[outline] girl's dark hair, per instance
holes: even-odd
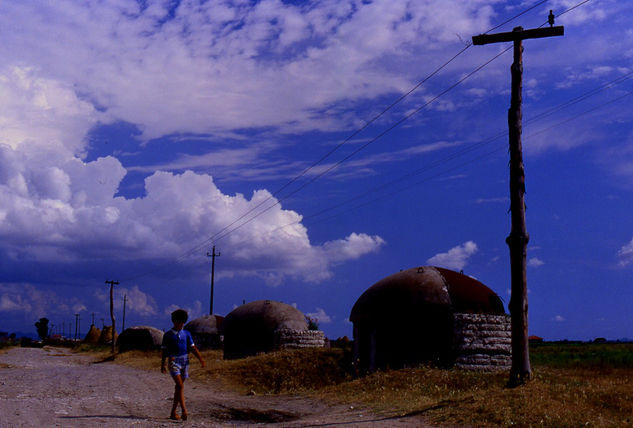
[[[172,322],[181,322],[185,323],[188,319],[188,314],[185,310],[181,309],[177,309],[171,313],[171,318]]]

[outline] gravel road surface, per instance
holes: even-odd
[[[422,427],[427,426],[421,417],[390,418],[378,417],[360,409],[347,406],[333,406],[310,398],[289,396],[243,396],[191,380],[187,381],[185,392],[190,416],[188,422],[167,420],[171,406],[173,383],[169,376],[158,372],[149,372],[107,362],[98,364],[93,357],[75,353],[63,348],[12,348],[0,355],[0,427],[91,427],[95,426],[120,427],[172,427],[180,425],[194,427],[255,426],[301,427]]]

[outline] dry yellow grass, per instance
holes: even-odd
[[[343,364],[342,351],[323,349],[307,349],[282,351],[237,360],[223,360],[221,351],[214,350],[202,352],[207,367],[202,369],[196,359],[190,355],[190,374],[193,379],[204,381],[214,381],[228,389],[243,393],[252,391],[258,394],[312,392],[329,385],[340,383],[351,378]],[[146,370],[160,370],[160,351],[131,351],[117,355],[115,362]]]
[[[507,374],[482,374],[451,370],[424,368],[379,373],[322,390],[319,395],[326,399],[370,405],[378,411],[403,415],[407,414],[422,413],[433,423],[452,426],[519,426],[570,427],[590,426],[599,427],[633,426],[633,369],[617,369],[602,373],[590,370],[564,369],[553,369],[542,367],[536,369],[534,380],[523,387],[511,389],[505,387],[508,378]]]
[[[430,422],[441,426],[522,427],[614,427],[633,426],[633,368],[628,363],[627,352],[633,352],[633,346],[623,349],[615,347],[600,350],[605,353],[604,358],[596,358],[596,363],[586,364],[587,358],[595,355],[595,347],[586,355],[573,348],[574,359],[567,366],[559,359],[555,361],[534,358],[539,362],[534,367],[534,379],[525,386],[512,389],[506,388],[508,373],[475,373],[458,370],[445,370],[427,367],[375,373],[361,379],[351,379],[343,351],[318,349],[285,351],[237,360],[223,361],[221,351],[207,351],[203,353],[208,366],[202,370],[194,359],[191,372],[193,378],[242,393],[253,391],[257,393],[297,393],[314,396],[332,402],[367,406],[384,415],[423,414]],[[118,355],[116,362],[148,370],[160,370],[160,356],[158,352],[131,352]],[[621,355],[614,363],[609,363],[609,349]],[[547,348],[546,352],[558,355],[554,350]],[[561,348],[562,353],[570,351]]]

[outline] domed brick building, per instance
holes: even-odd
[[[151,350],[160,348],[163,336],[163,331],[150,326],[135,326],[126,329],[116,338],[116,345],[119,352],[123,352],[131,350]]]
[[[198,349],[217,349],[221,347],[222,343],[222,325],[225,317],[218,315],[206,315],[192,320],[183,327],[190,332]]]
[[[304,314],[293,306],[280,302],[268,300],[260,300],[244,304],[235,309],[226,316],[223,323],[224,343],[224,359],[240,358],[282,348],[305,347],[323,347],[325,338],[323,332],[309,330]]]
[[[454,366],[482,370],[508,367],[510,363],[510,322],[505,313],[502,301],[491,289],[475,279],[457,272],[439,267],[423,266],[402,271],[386,277],[370,287],[359,297],[352,309],[350,319],[354,326],[354,349],[357,366],[360,373],[366,373],[381,368],[398,368],[414,366],[421,363],[430,363],[444,367]]]

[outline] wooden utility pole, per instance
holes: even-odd
[[[125,329],[126,310],[127,295],[125,293],[123,303],[123,311],[122,328],[122,333]]]
[[[106,280],[105,283],[110,285],[110,311],[112,326],[112,354],[114,357],[115,353],[115,334],[116,330],[115,325],[115,320],[113,302],[113,289],[114,285],[119,285],[119,281]]]
[[[215,246],[212,247],[212,251],[211,253],[207,252],[207,257],[211,257],[212,259],[211,275],[210,292],[210,306],[209,315],[213,315],[214,292],[214,275],[215,257],[219,257],[222,253],[215,253]]]
[[[525,30],[521,27],[514,28],[512,32],[479,35],[472,38],[474,45],[513,41],[514,45],[514,61],[511,67],[512,84],[511,89],[511,105],[508,111],[510,170],[511,231],[505,242],[509,246],[511,269],[511,296],[509,307],[511,316],[512,352],[512,365],[510,373],[509,386],[516,386],[527,382],[532,376],[529,356],[528,337],[528,311],[526,265],[527,245],[529,238],[526,227],[524,195],[525,191],[525,178],[522,151],[521,135],[522,129],[522,74],[523,70],[522,57],[523,48],[522,40],[527,39],[560,36],[564,34],[564,26],[553,26],[554,16],[551,10],[548,20],[550,27]]]
[[[75,318],[75,332],[74,339],[76,340],[78,337],[78,326],[79,318],[80,314],[76,313],[78,314],[74,314]]]

